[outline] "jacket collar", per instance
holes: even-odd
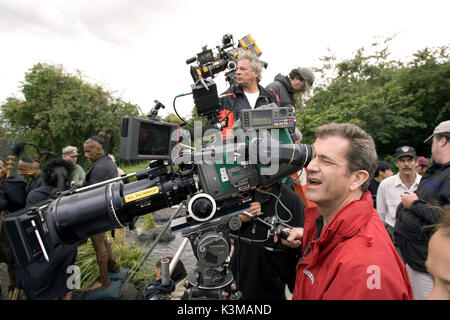
[[[360,200],[352,201],[338,212],[330,223],[323,227],[320,237],[316,240],[312,240],[316,233],[316,219],[320,216],[316,206],[314,207],[305,209],[305,228],[306,232],[303,240],[308,243],[306,247],[311,247],[305,251],[309,251],[317,247],[314,254],[308,259],[308,264],[314,264],[318,257],[318,250],[323,251],[330,251],[339,243],[354,236],[361,231],[373,216],[373,200],[370,192],[366,191]],[[363,234],[369,244],[371,240],[370,236]]]
[[[235,95],[245,95],[244,90],[240,85],[236,85],[232,90]],[[258,84],[258,86],[260,97],[262,97],[267,98],[268,96],[267,92],[265,90],[262,86]]]

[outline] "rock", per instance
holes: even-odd
[[[145,244],[152,241],[156,240],[156,239],[161,232],[163,228],[164,227],[160,227],[158,228],[152,229],[138,235],[137,234],[136,240],[141,244]],[[169,242],[175,238],[174,234],[168,230],[161,237],[159,241],[161,243],[165,243]]]
[[[137,300],[139,299],[139,295],[138,291],[134,285],[129,282],[124,282],[122,285],[120,295],[120,300]]]

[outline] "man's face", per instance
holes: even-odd
[[[305,85],[303,81],[302,81],[298,78],[293,78],[295,79],[291,79],[291,84],[294,92],[304,92],[305,90]]]
[[[447,143],[450,143],[446,138],[442,136],[441,136],[439,140],[436,135],[435,135],[432,140],[432,145],[431,149],[432,155],[432,160],[437,163],[442,163],[446,162],[445,158],[444,153],[443,151]]]
[[[413,156],[400,156],[396,161],[396,165],[399,170],[400,175],[409,175],[415,172],[415,168],[417,164],[417,159],[412,157]]]
[[[309,164],[307,168],[307,183],[306,198],[318,204],[318,206],[327,206],[336,202],[337,203],[344,199],[349,192],[349,188],[351,181],[351,174],[348,170],[348,162],[346,158],[347,151],[349,147],[349,141],[343,137],[331,137],[319,138],[314,142],[315,157]]]
[[[245,88],[251,86],[258,83],[257,82],[258,73],[252,70],[250,66],[250,61],[247,59],[241,59],[238,63],[236,73],[236,79],[238,84]]]
[[[23,176],[26,179],[30,178],[34,178],[36,172],[38,168],[38,164],[35,162],[30,163],[20,160],[18,164],[18,174]]]
[[[383,180],[391,176],[393,176],[393,172],[392,169],[388,169],[384,171],[379,170],[379,175],[382,179]]]
[[[102,156],[101,149],[100,151],[101,147],[97,142],[90,140],[88,140],[83,146],[84,151],[84,155],[89,161],[89,162],[93,163],[97,160]]]
[[[428,256],[425,264],[429,274],[431,274],[434,280],[434,285],[429,297],[426,299],[435,300],[450,300],[450,250],[447,249],[450,247],[450,236],[443,233],[442,230],[438,230],[430,239],[428,249]]]
[[[418,174],[422,175],[427,171],[428,167],[426,165],[422,165],[418,164],[417,165],[415,169]]]
[[[0,180],[1,180],[5,179],[7,175],[7,170],[6,165],[1,159],[0,161]]]
[[[76,164],[78,156],[72,156],[66,155],[62,155],[62,159],[67,160],[65,161],[73,162],[71,163]]]

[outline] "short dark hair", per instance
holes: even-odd
[[[450,133],[445,132],[443,133],[439,133],[435,135],[436,139],[439,140],[443,137],[446,138],[447,141],[450,141]]]
[[[388,162],[383,160],[379,160],[378,162],[378,166],[374,174],[374,177],[378,177],[380,171],[392,170],[392,165]]]
[[[364,170],[369,173],[369,177],[366,182],[361,185],[361,191],[364,193],[367,189],[377,167],[378,158],[374,141],[372,137],[365,131],[356,125],[349,123],[330,123],[316,128],[315,132],[316,138],[325,138],[331,136],[338,136],[349,140],[349,148],[346,156],[348,163],[348,171],[351,173],[360,170]]]

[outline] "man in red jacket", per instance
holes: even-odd
[[[297,266],[295,289],[292,299],[412,299],[412,289],[405,266],[396,251],[382,222],[373,206],[371,194],[367,190],[369,182],[377,166],[377,156],[374,142],[371,136],[356,125],[333,123],[316,128],[315,157],[307,167],[307,199],[316,203],[318,207],[306,208],[304,228],[284,229],[291,234],[284,243],[289,246],[294,247],[303,243],[303,255]]]

